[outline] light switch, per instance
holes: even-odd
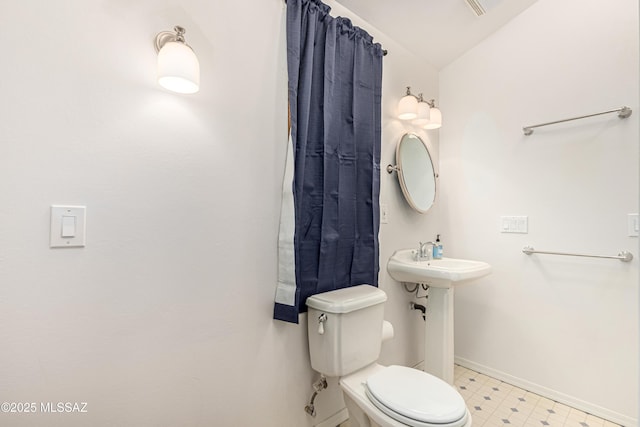
[[[76,216],[66,216],[66,215],[62,217],[62,224],[61,237],[66,238],[70,238],[75,237],[76,221]]]
[[[385,203],[380,203],[380,222],[383,224],[387,224],[389,219],[388,205]]]
[[[524,234],[528,233],[528,216],[500,216],[500,231],[503,233],[520,233]]]
[[[50,247],[85,247],[85,236],[86,206],[64,206],[52,205],[51,210],[50,239]]]

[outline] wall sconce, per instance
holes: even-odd
[[[155,43],[155,48],[158,55],[157,69],[158,75],[158,83],[163,87],[171,91],[180,93],[189,94],[198,92],[200,80],[200,72],[198,59],[191,47],[185,43],[184,35],[185,29],[179,26],[174,26],[174,32],[168,31],[161,32],[156,36]]]
[[[410,87],[407,87],[406,95],[399,101],[398,108],[398,118],[402,120],[412,120],[412,124],[419,126],[425,129],[436,129],[442,127],[442,113],[435,105],[435,100],[424,101],[422,93],[416,96],[410,93]]]

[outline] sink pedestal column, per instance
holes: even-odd
[[[433,259],[428,260],[416,259],[416,251],[411,249],[403,249],[395,252],[389,259],[387,266],[387,270],[392,278],[399,282],[423,284],[429,285],[429,298],[426,305],[424,371],[440,378],[448,383],[453,385],[454,359],[454,283],[465,282],[488,275],[491,271],[491,266],[485,262],[451,258]]]
[[[453,384],[454,378],[454,318],[453,316],[454,290],[453,286],[448,288],[430,287],[426,313],[425,338],[425,352],[424,371],[440,378],[450,384]]]

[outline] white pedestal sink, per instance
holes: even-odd
[[[444,258],[436,260],[425,260],[415,261],[414,256],[415,250],[405,249],[396,251],[390,258],[387,265],[387,270],[393,279],[402,282],[425,284],[429,286],[429,296],[426,313],[425,338],[425,352],[424,371],[435,375],[453,385],[454,355],[454,285],[488,275],[491,271],[490,265],[485,262],[450,258]]]

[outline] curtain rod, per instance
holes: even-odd
[[[388,54],[388,50],[384,49],[382,49],[383,56],[387,56]],[[284,0],[285,5],[287,2],[287,0]]]

